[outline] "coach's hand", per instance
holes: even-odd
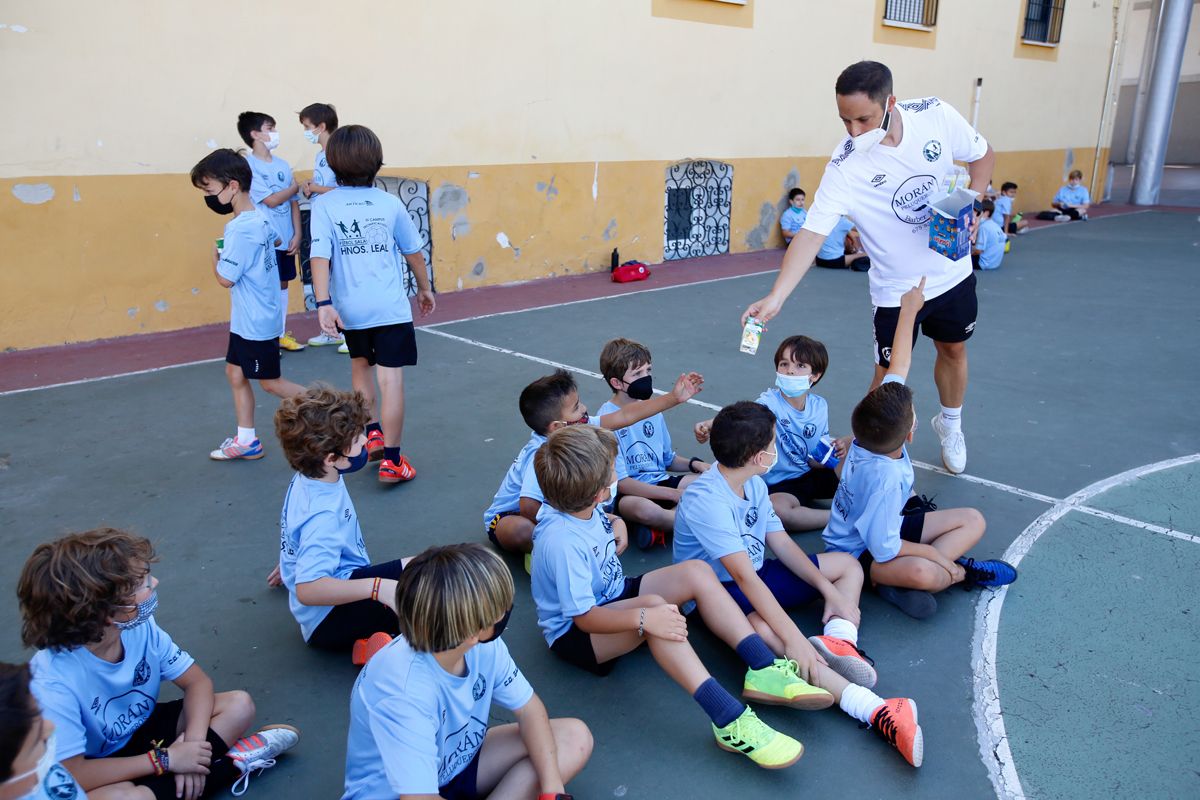
[[[764,324],[779,314],[783,304],[783,299],[777,298],[774,294],[770,294],[747,307],[741,318],[741,324],[744,326],[750,317],[754,317]]]

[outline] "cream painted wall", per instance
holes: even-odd
[[[1151,8],[1150,0],[1140,0],[1131,9],[1127,26],[1126,53],[1121,70],[1121,84],[1137,84],[1140,75],[1141,63],[1148,32]],[[1200,81],[1200,9],[1194,4],[1190,21],[1186,46],[1180,76],[1182,82]]]

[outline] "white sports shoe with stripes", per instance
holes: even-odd
[[[276,762],[276,757],[290,749],[298,742],[300,734],[298,728],[285,724],[266,725],[257,733],[243,738],[233,745],[228,754],[242,773],[232,786],[231,791],[234,796],[241,796],[246,792],[251,772],[256,770],[260,774],[264,770],[274,766]]]

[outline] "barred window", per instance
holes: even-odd
[[[1065,0],[1027,0],[1022,39],[1026,41],[1056,45],[1060,42]]]
[[[896,23],[930,28],[936,25],[938,5],[937,0],[885,0],[884,21],[888,23]]]

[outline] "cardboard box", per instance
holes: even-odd
[[[970,232],[974,219],[973,206],[978,194],[969,190],[959,188],[930,203],[932,213],[930,218],[928,246],[936,252],[952,260],[970,256],[971,251]]]

